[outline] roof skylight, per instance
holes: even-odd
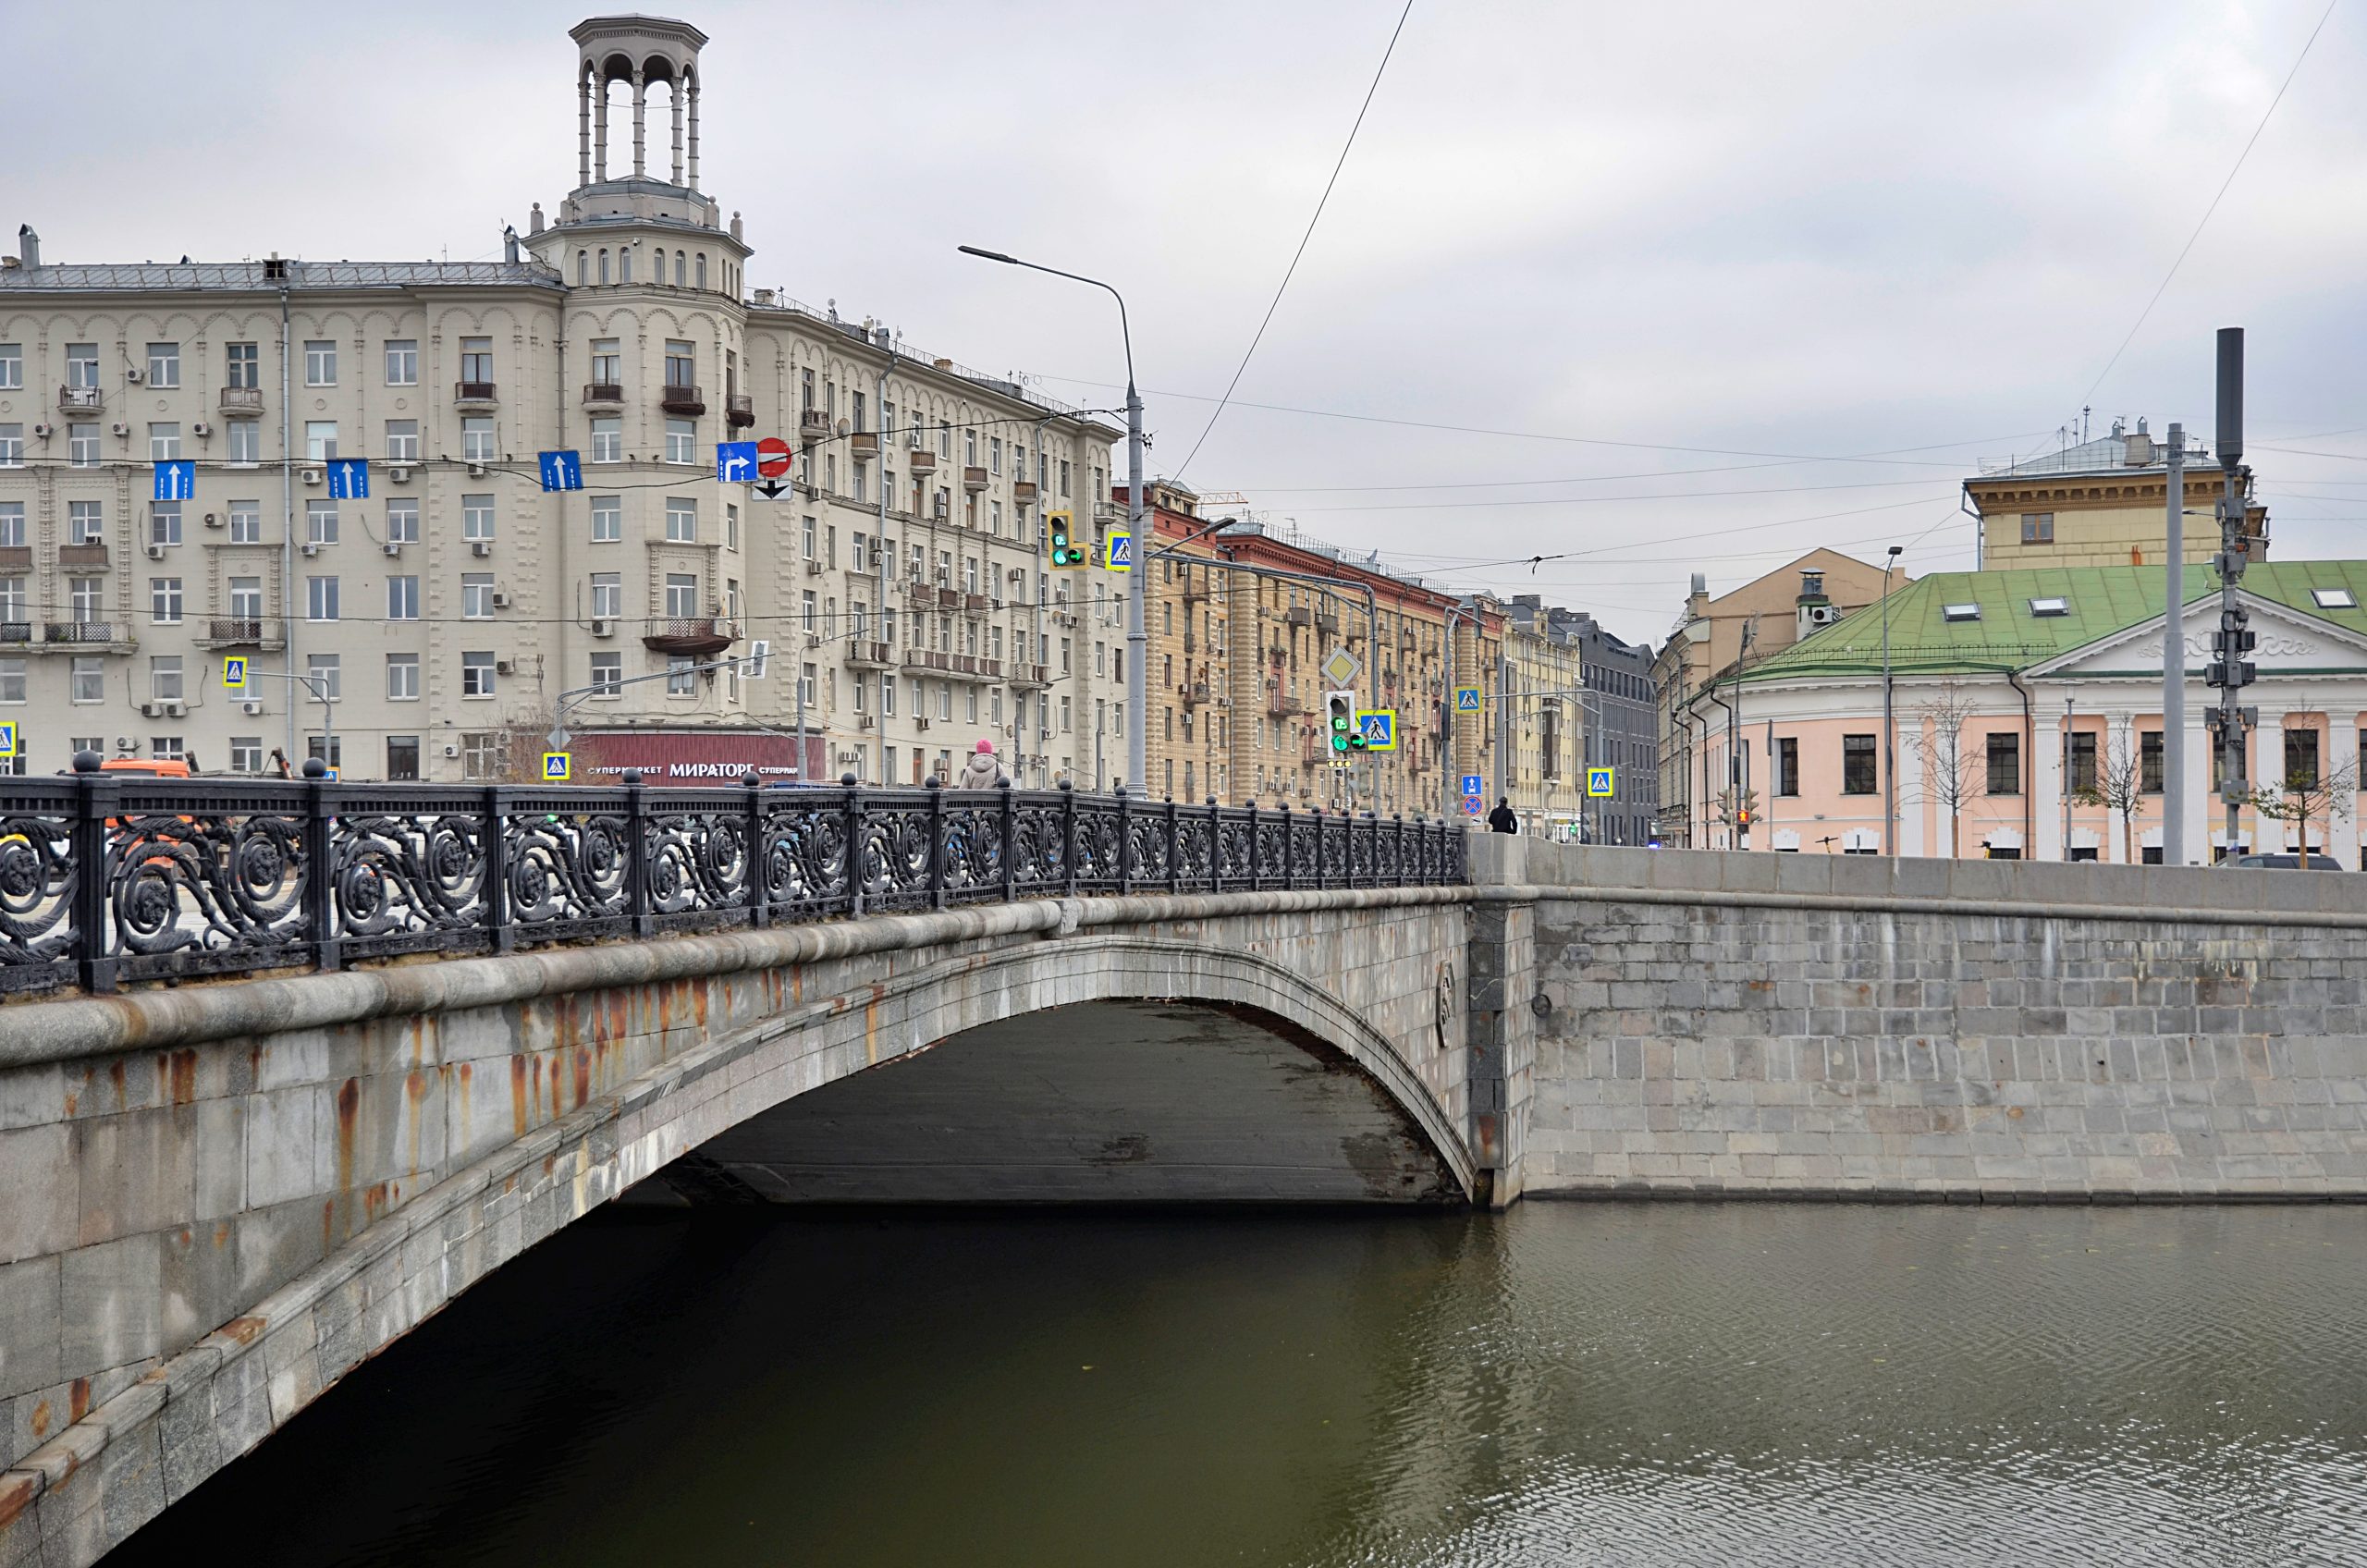
[[[1981,610],[1978,603],[1944,604],[1944,619],[1949,622],[1963,622],[1979,620],[1981,617]]]
[[[2069,606],[2067,598],[2057,596],[2046,597],[2033,597],[2029,601],[2030,613],[2034,617],[2061,617],[2068,615]]]
[[[2338,587],[2329,588],[2322,587],[2312,589],[2312,596],[2316,606],[2321,608],[2358,608],[2358,602],[2351,589]]]

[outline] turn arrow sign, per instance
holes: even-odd
[[[791,492],[794,485],[775,480],[767,479],[754,486],[755,494],[767,500],[776,500]]]

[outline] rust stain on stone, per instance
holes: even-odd
[[[69,1387],[69,1422],[80,1422],[91,1408],[91,1388],[89,1377],[74,1378]]]
[[[355,1151],[354,1145],[359,1099],[358,1078],[348,1078],[340,1087],[336,1099],[337,1126],[337,1191],[344,1192],[351,1187]]]
[[[522,1137],[528,1129],[527,1087],[527,1061],[523,1056],[513,1056],[510,1060],[511,1090],[514,1134]]]
[[[126,1109],[128,1105],[128,1095],[125,1060],[117,1058],[109,1064],[109,1073],[115,1092],[116,1104],[118,1110]]]
[[[878,999],[876,996],[865,1005],[865,1035],[867,1064],[876,1065],[878,1060],[877,1032],[877,1026]]]
[[[177,1105],[191,1104],[196,1099],[195,1074],[198,1053],[194,1047],[181,1047],[168,1054],[168,1076],[170,1103]]]
[[[576,1107],[580,1108],[589,1101],[591,1084],[591,1057],[589,1051],[578,1045],[573,1053],[572,1062],[573,1073],[572,1091]]]
[[[16,1518],[31,1506],[38,1494],[39,1485],[37,1476],[31,1471],[15,1471],[0,1476],[0,1530],[6,1530]]]
[[[531,1058],[529,1062],[532,1084],[530,1096],[531,1114],[539,1119],[543,1114],[543,1062],[539,1054]],[[555,1103],[557,1096],[556,1071],[552,1087],[552,1096]]]
[[[45,1438],[53,1411],[49,1401],[44,1397],[37,1402],[31,1415],[31,1434],[37,1439]]]
[[[693,1012],[700,1029],[704,1033],[708,1024],[708,993],[704,986],[687,984]]]
[[[792,1000],[802,1004],[803,998],[804,971],[801,968],[791,970],[789,976],[789,984]]]
[[[367,1222],[374,1222],[386,1207],[388,1195],[386,1182],[373,1183],[363,1194],[363,1205]]]
[[[230,1320],[219,1330],[242,1344],[251,1343],[267,1327],[267,1319],[258,1316],[244,1316]]]
[[[79,1096],[70,1092],[65,1096],[64,1109],[64,1116],[69,1120],[75,1116],[79,1101]]]
[[[336,1199],[332,1197],[324,1201],[323,1211],[323,1241],[325,1252],[334,1247],[336,1241],[335,1216]]]
[[[213,1245],[218,1249],[227,1244],[230,1234],[230,1228],[227,1220],[217,1221],[215,1228],[212,1240]]]

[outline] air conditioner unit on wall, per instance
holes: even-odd
[[[397,484],[407,484],[411,477],[411,469],[407,466],[398,464],[389,466],[386,472],[389,482]]]
[[[257,717],[264,714],[264,706],[262,701],[250,699],[242,704],[242,712],[249,717]]]
[[[472,555],[481,557],[489,557],[493,545],[490,540],[479,539],[470,542]]]
[[[382,545],[383,553],[386,556],[391,557],[400,556],[401,546],[399,543],[389,541]]]
[[[200,439],[208,439],[213,433],[213,428],[211,424],[205,422],[198,422],[192,424],[192,431],[195,436]]]
[[[130,426],[125,423],[118,422],[111,424],[110,429],[112,435],[119,438],[128,437],[130,433]]]
[[[460,748],[458,744],[447,742],[443,748],[443,755],[448,759],[457,758],[460,754]]]
[[[612,636],[615,631],[615,620],[607,618],[594,618],[590,624],[590,635],[598,638],[607,638]]]

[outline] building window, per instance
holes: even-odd
[[[2066,736],[2066,782],[2068,791],[2075,795],[2093,792],[2097,787],[2097,737],[2093,732],[2073,731]]]
[[[664,599],[667,618],[670,619],[688,619],[695,617],[697,609],[697,580],[693,574],[671,573],[667,575],[664,586]]]
[[[341,701],[341,655],[337,654],[315,654],[308,655],[308,674],[312,679],[308,683],[316,701],[323,696],[330,703]]]
[[[228,755],[230,770],[235,773],[253,775],[261,771],[264,760],[264,750],[260,737],[234,737],[230,740]]]
[[[106,579],[94,576],[77,576],[68,579],[69,599],[73,619],[81,623],[94,620],[102,614]]]
[[[739,509],[736,504],[727,503],[725,508],[726,533],[725,545],[727,549],[737,552],[741,547]]]
[[[102,460],[99,428],[95,423],[71,423],[68,427],[69,463],[75,467],[97,467]]]
[[[1776,742],[1775,764],[1775,794],[1784,797],[1797,797],[1801,793],[1798,757],[1798,742],[1796,737],[1779,737]]]
[[[226,387],[253,391],[260,388],[259,344],[252,342],[233,342],[226,345]]]
[[[23,386],[21,345],[18,343],[0,343],[0,389],[19,389]]]
[[[151,657],[152,697],[158,701],[181,701],[184,693],[182,658],[178,655],[155,655]]]
[[[2023,545],[2051,545],[2054,540],[2054,514],[2049,513],[2027,513],[2021,515],[2021,533]]]
[[[464,619],[490,619],[493,614],[493,576],[489,573],[464,573],[461,578],[462,593],[462,615]]]
[[[419,737],[415,735],[390,735],[386,741],[386,777],[389,781],[417,781],[420,777],[420,751]]]
[[[678,340],[667,340],[664,351],[664,370],[665,385],[671,387],[688,387],[696,385],[694,349],[690,342]]]
[[[692,464],[696,463],[695,423],[687,418],[668,418],[666,423],[666,459],[668,463]]]
[[[389,701],[416,701],[420,694],[420,656],[415,654],[389,654],[386,657],[386,692]]]
[[[590,655],[590,685],[595,695],[616,696],[620,694],[622,679],[621,653],[603,652]]]
[[[313,621],[333,621],[339,619],[339,578],[332,576],[312,576],[307,578],[307,619]]]
[[[179,387],[180,383],[180,365],[179,344],[171,342],[147,344],[148,381],[152,387],[167,389]]]
[[[695,693],[695,662],[690,655],[668,655],[666,676],[666,692],[668,696],[690,696]]]
[[[99,656],[81,655],[72,658],[70,675],[72,701],[79,704],[94,704],[104,700],[104,684],[103,661]],[[96,746],[86,749],[99,750]]]
[[[2288,788],[2315,789],[2321,784],[2319,733],[2313,729],[2287,729],[2284,735],[2284,772],[2278,782]]]
[[[182,618],[183,597],[182,579],[177,577],[151,578],[151,598],[152,620],[154,624],[165,625],[178,624]]]
[[[460,740],[464,778],[470,780],[486,780],[496,777],[502,766],[502,741],[499,734],[491,732],[464,732]]]
[[[491,698],[497,694],[497,674],[495,655],[490,651],[471,651],[462,653],[462,696],[469,698]]]
[[[334,341],[307,341],[304,347],[305,384],[309,386],[334,386],[337,383],[337,349]]]
[[[305,425],[305,452],[307,460],[317,462],[337,458],[337,426],[335,421],[308,421]]]
[[[152,461],[176,460],[180,457],[180,425],[177,423],[151,423],[148,427]]]
[[[697,542],[697,515],[695,499],[687,497],[668,497],[666,506],[666,538],[668,543],[693,544]]]
[[[472,384],[491,384],[495,379],[491,338],[487,337],[463,337],[460,340],[460,381]]]
[[[386,340],[384,349],[386,384],[390,386],[416,385],[418,380],[418,355],[416,339]]]
[[[307,541],[315,545],[337,544],[339,534],[339,520],[337,503],[326,500],[311,500],[306,503]]]
[[[79,389],[97,388],[100,385],[97,345],[91,343],[68,343],[66,349],[67,386]]]
[[[419,460],[421,452],[419,422],[415,420],[388,421],[386,426],[386,456],[388,462],[414,462]]]
[[[592,419],[591,423],[591,461],[595,463],[616,463],[622,461],[621,444],[621,419],[610,417]]]
[[[1854,795],[1870,795],[1878,790],[1878,775],[1875,736],[1869,734],[1844,735],[1843,793]]]
[[[0,625],[23,627],[29,623],[27,584],[28,580],[21,576],[0,577]]]
[[[387,542],[399,544],[417,544],[420,539],[420,504],[416,498],[389,499],[386,511]]]
[[[250,420],[233,420],[227,424],[227,461],[235,464],[253,464],[261,461],[261,422]]]
[[[308,760],[322,761],[334,778],[342,766],[342,736],[325,737],[314,735],[308,738],[306,749]]]
[[[490,541],[495,538],[495,497],[489,494],[462,496],[462,539],[469,542]]]
[[[228,503],[227,531],[229,543],[236,545],[253,545],[261,543],[261,513],[259,500],[235,500]]]
[[[2021,793],[2020,768],[2020,735],[2013,732],[1992,732],[1985,736],[1986,756],[1986,793],[1994,796],[2014,796]]]
[[[264,601],[261,577],[234,577],[229,580],[229,608],[232,619],[248,621],[261,620],[264,613]]]
[[[180,504],[177,502],[153,502],[151,508],[151,544],[163,546],[178,546],[182,542],[182,516]]]
[[[694,287],[704,290],[707,285],[707,258],[701,252],[695,256]]]
[[[469,463],[483,464],[493,462],[496,457],[494,420],[489,417],[469,417],[462,420],[462,437],[463,459]]]
[[[0,468],[22,467],[24,459],[23,438],[23,426],[21,423],[0,423]]]
[[[2164,792],[2164,741],[2162,730],[2140,731],[2140,785],[2141,792],[2157,794]]]

